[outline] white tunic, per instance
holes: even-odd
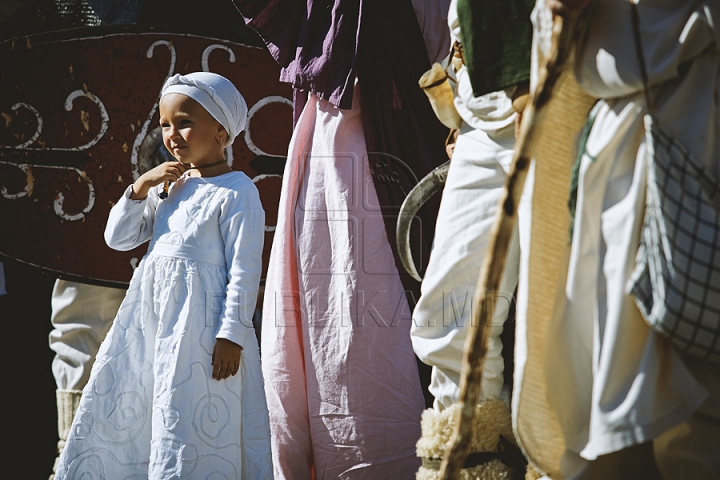
[[[168,199],[158,199],[158,188],[152,189],[145,201],[129,200],[130,187],[111,211],[105,233],[107,244],[116,250],[130,250],[150,240],[148,251],[135,271],[126,296],[97,357],[56,472],[56,479],[99,478],[272,479],[268,418],[257,342],[251,321],[257,297],[264,230],[264,214],[256,188],[244,173],[234,172],[210,178],[184,176],[172,186]],[[220,382],[211,378],[211,358],[216,338],[227,338],[243,347],[240,372]]]

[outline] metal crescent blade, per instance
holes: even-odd
[[[435,193],[443,188],[447,177],[447,173],[450,165],[450,159],[423,177],[410,191],[401,206],[397,222],[396,231],[396,238],[398,254],[405,270],[415,279],[420,283],[422,279],[415,266],[410,247],[410,227],[413,219],[419,210]]]

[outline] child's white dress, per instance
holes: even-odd
[[[252,323],[261,272],[264,214],[256,187],[246,175],[237,171],[210,178],[182,176],[171,188],[168,199],[160,200],[155,187],[144,201],[129,200],[129,188],[111,211],[105,233],[106,243],[116,250],[130,250],[150,239],[149,250],[136,269],[112,327],[100,349],[57,469],[56,480],[89,478],[98,479],[272,479],[268,414],[260,365],[259,349]],[[240,370],[236,375],[220,381],[211,379],[211,358],[216,338],[227,338],[243,347]]]

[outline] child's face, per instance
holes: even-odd
[[[201,105],[191,98],[179,93],[171,93],[162,97],[159,104],[160,122],[162,129],[163,143],[173,156],[182,163],[198,166],[217,161],[223,158],[223,147],[226,134],[224,129]]]

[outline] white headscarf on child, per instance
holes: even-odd
[[[196,101],[209,112],[211,116],[223,126],[228,134],[228,145],[232,143],[238,134],[245,128],[248,110],[245,100],[232,82],[220,75],[209,72],[195,72],[185,75],[177,74],[169,78],[165,83],[161,93],[161,97],[169,93],[178,93],[186,95]]]

